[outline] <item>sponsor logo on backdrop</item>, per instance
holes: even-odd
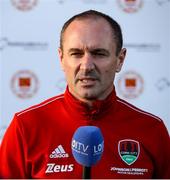
[[[144,81],[141,75],[138,73],[134,71],[127,71],[120,75],[119,79],[118,80],[118,91],[124,98],[131,99],[136,98],[140,96],[144,89]]]
[[[143,43],[138,44],[134,43],[125,43],[124,46],[125,47],[128,49],[133,49],[139,52],[159,52],[161,48],[161,45],[160,44],[148,43],[149,44]]]
[[[160,79],[156,82],[156,86],[159,91],[162,91],[168,88],[170,88],[170,80],[164,77]]]
[[[11,0],[12,3],[14,7],[18,9],[19,10],[24,11],[28,11],[33,9],[37,4],[38,0]]]
[[[123,11],[127,13],[131,13],[138,12],[141,8],[143,5],[143,0],[117,0],[117,2],[119,6]]]
[[[47,42],[31,41],[11,41],[7,38],[6,37],[2,37],[0,40],[0,50],[3,50],[7,48],[7,47],[14,48],[21,48],[25,50],[39,50],[37,51],[41,50],[39,51],[47,50],[48,46],[48,43]]]
[[[170,0],[156,0],[157,4],[161,6],[167,3],[170,3]]]
[[[13,76],[11,80],[11,87],[12,91],[17,97],[22,98],[24,99],[33,97],[37,92],[39,88],[39,82],[37,77],[32,71],[26,70],[23,70],[16,72]]]
[[[56,1],[60,4],[63,4],[66,0],[58,0]]]

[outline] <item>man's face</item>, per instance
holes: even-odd
[[[116,54],[116,45],[113,38],[113,34],[111,28],[106,20],[101,18],[97,19],[75,20],[69,25],[64,34],[63,46],[63,50],[59,49],[59,54],[61,62],[62,67],[65,73],[67,82],[68,83],[69,91],[77,98],[82,101],[87,102],[91,102],[95,100],[100,100],[104,99],[109,95],[113,88],[113,82],[116,72],[120,71],[124,58],[125,54],[125,50],[121,52],[117,57]]]

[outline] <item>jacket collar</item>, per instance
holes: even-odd
[[[94,120],[97,119],[109,111],[111,107],[115,104],[116,99],[116,95],[115,90],[114,88],[113,90],[108,97],[104,100],[96,100],[93,104],[93,106],[89,108],[89,106],[85,103],[75,98],[69,91],[68,86],[64,94],[66,105],[69,110],[69,112],[72,111],[70,112],[74,114],[70,114],[72,115],[81,116],[81,118],[86,119]]]

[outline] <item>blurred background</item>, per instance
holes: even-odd
[[[118,21],[122,28],[124,39],[124,45],[127,49],[127,55],[125,63],[121,72],[116,76],[115,83],[117,95],[127,101],[144,110],[154,114],[162,118],[170,133],[170,0],[0,0],[0,139],[2,138],[5,131],[13,117],[14,113],[20,111],[33,105],[39,103],[48,98],[64,92],[66,84],[64,75],[61,69],[57,52],[59,44],[59,36],[61,28],[65,21],[72,16],[85,10],[94,9],[106,13]]]

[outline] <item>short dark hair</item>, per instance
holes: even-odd
[[[62,28],[60,35],[60,47],[63,51],[63,45],[64,33],[65,31],[71,23],[72,22],[75,20],[91,19],[99,18],[103,18],[110,24],[111,28],[113,31],[113,37],[116,42],[116,54],[117,56],[121,49],[123,44],[123,40],[121,28],[120,26],[114,19],[107,15],[98,11],[94,10],[89,10],[84,12],[83,12],[72,17],[66,21]]]

